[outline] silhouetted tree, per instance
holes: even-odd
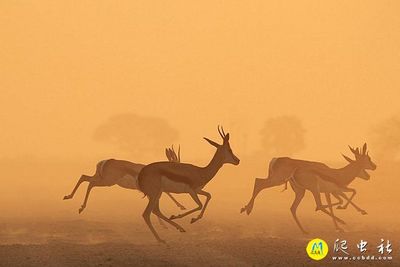
[[[374,127],[372,129],[371,148],[373,148],[373,156],[381,160],[390,161],[398,160],[399,153],[400,149],[400,116],[394,116],[381,122]]]
[[[290,156],[304,149],[305,147],[305,143],[304,139],[305,131],[299,118],[292,116],[281,116],[269,119],[265,122],[263,127],[260,132],[262,136],[261,142],[262,144],[262,150],[272,156]]]
[[[137,156],[153,155],[162,153],[163,149],[176,141],[178,137],[178,131],[171,127],[166,120],[161,118],[142,116],[134,114],[119,114],[111,117],[105,122],[98,127],[95,131],[93,138],[97,141],[105,142],[113,144],[123,151],[127,152],[131,155],[136,157]]]

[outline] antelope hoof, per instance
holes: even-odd
[[[339,206],[341,205],[337,206],[337,209],[345,209],[345,207],[343,206]]]
[[[167,242],[166,241],[162,239],[158,239],[159,242],[163,244],[167,244]]]
[[[83,211],[85,207],[82,206],[79,210],[79,214]]]
[[[67,195],[65,196],[64,196],[63,200],[67,200],[72,198],[72,196],[71,195]]]
[[[302,233],[305,235],[309,235],[309,232],[308,232],[304,230],[302,230]]]
[[[181,227],[176,228],[181,232],[184,233],[182,232],[187,232]]]
[[[178,215],[171,215],[169,219],[172,220],[179,218]]]
[[[248,215],[252,212],[253,206],[246,205],[246,206],[242,208],[240,212],[242,213],[246,211],[247,216]]]
[[[361,214],[363,215],[367,215],[368,213],[364,210],[360,210]]]
[[[320,205],[322,206],[317,207],[319,206],[316,207],[316,211],[321,210],[327,210],[325,209],[332,207],[329,205]]]
[[[178,207],[182,210],[186,210],[186,208],[185,207],[181,205],[181,206]]]

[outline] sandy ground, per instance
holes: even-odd
[[[271,225],[263,225],[263,222],[256,222],[247,217],[235,220],[224,220],[212,221],[207,218],[195,225],[182,222],[183,226],[187,229],[187,233],[180,233],[170,227],[164,230],[155,220],[154,222],[160,234],[168,241],[166,245],[156,243],[142,221],[122,222],[117,223],[79,220],[46,222],[42,221],[17,221],[3,220],[0,235],[1,244],[0,249],[1,266],[341,266],[350,264],[333,262],[331,256],[339,255],[333,252],[333,245],[336,238],[346,239],[349,246],[349,252],[353,255],[360,255],[355,245],[362,239],[369,241],[368,252],[372,255],[378,255],[376,247],[382,238],[390,239],[393,244],[392,262],[352,262],[351,266],[400,266],[399,243],[400,233],[379,229],[364,231],[355,230],[343,233],[335,233],[325,221],[314,221],[314,233],[307,236],[302,235],[293,226],[291,221],[281,223],[272,227],[274,235],[271,231]],[[330,255],[320,262],[315,262],[307,257],[305,250],[308,240],[316,236],[320,237],[327,241],[330,248]]]
[[[70,193],[81,173],[93,173],[93,163],[83,166],[75,164],[38,162],[25,168],[11,162],[0,165],[12,179],[8,180],[13,185],[0,187],[0,266],[333,266],[344,266],[350,263],[332,261],[334,241],[338,238],[347,239],[350,255],[359,256],[356,245],[362,239],[368,241],[368,254],[378,256],[377,246],[382,238],[391,240],[393,248],[393,262],[350,262],[352,266],[400,266],[400,213],[398,189],[400,185],[397,175],[400,171],[380,168],[369,182],[357,180],[351,185],[358,190],[355,202],[368,211],[368,215],[362,215],[351,208],[344,210],[335,210],[336,214],[347,222],[344,233],[335,233],[329,217],[314,211],[315,204],[311,194],[307,193],[298,210],[299,219],[310,234],[305,237],[297,228],[289,210],[295,195],[289,189],[281,194],[282,186],[261,193],[257,199],[253,213],[249,216],[238,213],[250,197],[254,178],[264,172],[259,170],[226,168],[206,188],[213,196],[204,217],[194,224],[190,224],[191,215],[178,221],[188,232],[180,233],[171,227],[163,229],[153,216],[152,220],[161,237],[167,241],[167,245],[157,244],[141,217],[147,201],[140,192],[114,187],[93,189],[87,209],[81,214],[77,212],[83,200],[87,185],[82,185],[73,200],[63,201],[63,196]],[[306,254],[305,247],[309,240],[316,237],[324,239],[329,245],[330,255],[320,262],[311,261]],[[179,211],[169,198],[163,196],[161,208],[166,215],[175,214]],[[195,205],[188,195],[178,195],[177,199],[189,209]],[[18,176],[12,174],[18,169]]]

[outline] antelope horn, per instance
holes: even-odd
[[[218,131],[221,137],[224,139],[225,135],[223,133],[222,131],[221,133],[220,126],[219,124],[218,126]]]
[[[354,162],[355,161],[345,155],[343,154],[341,155],[350,163]]]
[[[348,146],[349,148],[354,155],[355,153],[356,155],[357,151],[349,145]]]
[[[226,137],[226,135],[224,131],[223,126],[221,126],[222,134],[223,132],[224,137]]]

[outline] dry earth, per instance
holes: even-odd
[[[330,226],[324,221],[314,221],[315,234],[304,236],[294,228],[291,221],[282,223],[273,227],[273,235],[270,225],[263,226],[250,221],[249,217],[236,220],[230,220],[211,221],[206,219],[196,225],[190,225],[184,224],[188,232],[182,234],[171,228],[165,230],[157,224],[157,228],[162,236],[168,241],[167,245],[157,244],[142,222],[122,222],[118,223],[77,220],[73,221],[60,221],[48,222],[40,221],[22,222],[6,220],[1,224],[0,239],[2,243],[0,247],[1,266],[341,266],[350,264],[334,262],[330,257],[337,254],[333,253],[333,245],[336,238],[346,239],[349,246],[349,252],[353,255],[360,255],[355,245],[362,239],[369,241],[368,254],[378,255],[376,247],[382,238],[390,239],[393,244],[392,262],[369,262],[353,261],[350,266],[400,266],[399,243],[400,233],[387,231],[380,229],[339,233],[332,232]],[[319,263],[308,258],[305,252],[306,242],[317,234],[327,242],[330,248],[330,255]]]

